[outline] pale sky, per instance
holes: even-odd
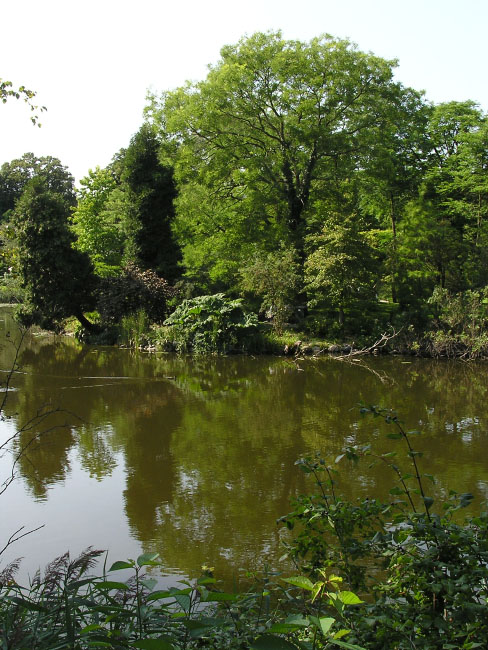
[[[126,146],[141,124],[147,88],[157,91],[170,90],[189,80],[205,78],[208,64],[217,62],[221,45],[237,42],[242,36],[256,32],[281,29],[285,38],[307,40],[324,33],[354,41],[361,49],[389,59],[399,59],[396,78],[405,85],[425,90],[427,98],[434,102],[472,99],[488,111],[487,56],[488,0],[283,0],[133,0],[0,0],[0,77],[37,91],[36,103],[47,105],[48,111],[41,116],[42,128],[32,127],[27,106],[13,100],[0,107],[0,164],[30,151],[39,156],[48,155],[59,157],[79,181],[95,165],[105,166],[119,149]]]

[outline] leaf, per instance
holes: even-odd
[[[295,576],[288,578],[283,578],[282,580],[287,583],[292,585],[309,591],[313,591],[314,585],[308,577],[304,576]]]
[[[127,584],[117,581],[104,581],[93,584],[97,589],[106,590],[127,590],[128,588]]]
[[[103,629],[101,625],[97,624],[92,624],[85,627],[80,630],[80,634],[86,634],[92,631],[100,629]]]
[[[154,592],[147,596],[146,600],[148,601],[161,600],[159,599],[171,598],[172,594],[167,590],[163,590],[155,592]]]
[[[287,634],[295,631],[302,628],[302,626],[294,624],[283,622],[285,623],[275,623],[268,629],[269,633],[274,634]]]
[[[389,490],[389,494],[392,495],[402,495],[404,494],[404,490],[397,486],[395,486]]]
[[[49,610],[47,608],[38,604],[22,598],[20,597],[14,596],[9,599],[21,606],[30,611],[45,612]]]
[[[351,644],[335,638],[333,637],[328,637],[327,639],[328,643],[339,646],[340,647],[346,648],[349,650],[366,650],[363,646],[359,646],[354,644]]]
[[[463,493],[459,495],[460,503],[460,507],[462,508],[467,507],[471,503],[475,496],[471,493]]]
[[[294,644],[282,638],[266,634],[260,637],[249,647],[253,650],[297,650],[297,646]]]
[[[132,646],[141,650],[173,650],[174,646],[166,641],[162,639],[146,639],[144,640],[139,640],[132,643]]]
[[[154,561],[159,557],[159,553],[145,553],[140,555],[137,559],[137,563],[139,567],[148,566],[152,566],[150,565],[158,564]]]
[[[424,502],[427,509],[428,511],[434,502],[434,500],[433,498],[428,496],[424,496],[423,499]]]
[[[350,591],[342,591],[337,594],[339,600],[343,603],[347,605],[359,604],[364,602],[357,595]]]
[[[326,637],[328,634],[330,629],[335,622],[335,619],[330,617],[324,617],[319,619],[320,627],[320,628],[322,632]]]
[[[197,585],[205,585],[210,584],[214,584],[218,581],[215,578],[211,577],[202,577],[197,580]]]
[[[117,561],[110,567],[109,572],[118,570],[134,568],[134,563],[133,563],[126,561]]]
[[[205,598],[205,602],[225,602],[234,601],[238,600],[239,596],[240,595],[222,592],[209,592],[207,597]]]
[[[401,439],[402,438],[402,434],[400,433],[388,433],[386,437],[390,439],[397,440]]]
[[[289,615],[285,620],[285,624],[286,623],[302,627],[308,627],[310,623],[308,617],[306,617],[300,614],[291,614],[293,615]]]
[[[146,587],[149,591],[152,591],[156,585],[157,584],[157,580],[153,578],[150,578],[146,579],[140,580],[140,584],[141,584]]]

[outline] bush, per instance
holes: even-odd
[[[143,271],[133,264],[125,266],[122,276],[102,278],[100,282],[100,292],[98,302],[98,308],[102,321],[107,324],[119,323],[125,317],[143,310],[151,321],[158,323],[164,322],[168,310],[167,301],[175,295],[176,290],[151,270]]]
[[[362,601],[349,591],[342,591],[338,577],[324,575],[314,584],[305,576],[296,576],[271,582],[268,576],[256,580],[249,591],[241,593],[222,592],[209,567],[203,567],[203,575],[197,580],[182,580],[179,586],[162,590],[157,588],[157,581],[144,573],[144,569],[161,566],[156,553],[146,553],[133,560],[115,562],[105,575],[94,577],[87,573],[103,552],[88,549],[72,561],[68,553],[52,561],[42,577],[38,571],[29,588],[20,587],[14,580],[17,562],[0,572],[0,611],[2,647],[10,650],[68,648],[80,650],[96,647],[104,647],[119,650],[134,648],[145,650],[190,650],[200,648],[226,650],[230,648],[288,650],[330,647],[328,641],[347,635],[348,610]],[[123,581],[119,578],[120,571],[131,572],[130,579]],[[359,646],[345,646],[353,649],[362,650]],[[285,632],[290,640],[283,639]]]
[[[221,293],[213,295],[205,296],[184,300],[181,304],[163,324],[171,327],[170,337],[179,352],[192,351],[196,353],[225,353],[237,350],[244,351],[257,333],[258,320],[255,314],[244,312],[240,299],[230,300]]]
[[[434,478],[420,470],[421,452],[414,449],[411,441],[418,431],[405,431],[393,411],[365,406],[362,411],[382,418],[395,429],[387,436],[404,444],[404,459],[411,467],[403,467],[402,454],[395,450],[378,456],[368,446],[349,447],[330,465],[321,457],[301,459],[298,463],[305,473],[313,476],[318,488],[317,494],[300,496],[293,511],[281,520],[290,530],[298,526],[298,535],[289,547],[289,554],[310,576],[318,576],[324,566],[341,577],[350,588],[358,588],[368,594],[368,602],[352,612],[350,641],[380,650],[471,648],[484,647],[488,632],[486,605],[488,593],[488,512],[484,509],[476,516],[460,517],[460,509],[471,504],[472,494],[451,492],[447,501],[436,508],[426,486]],[[356,463],[361,457],[388,466],[396,480],[386,500],[364,499],[354,503],[342,497],[339,489],[337,464],[345,458]]]
[[[434,356],[441,356],[454,357],[459,356],[471,358],[484,357],[488,355],[488,287],[478,290],[468,290],[461,293],[453,294],[437,286],[428,302],[437,315],[434,322],[435,328],[427,333],[427,343],[429,352]]]

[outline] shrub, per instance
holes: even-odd
[[[240,299],[232,300],[220,293],[215,295],[201,296],[196,298],[184,300],[181,304],[163,324],[171,327],[171,337],[178,351],[192,351],[196,353],[225,353],[239,349],[245,349],[257,332],[258,321],[255,314],[245,312]]]
[[[436,356],[454,357],[459,356],[473,358],[487,356],[488,352],[488,287],[478,290],[468,290],[461,293],[453,294],[437,286],[428,302],[436,313],[435,328],[427,333],[428,348],[430,353]]]
[[[104,278],[99,281],[101,285],[98,303],[98,308],[102,321],[107,324],[118,323],[125,317],[143,310],[151,321],[161,323],[167,315],[167,301],[175,295],[175,289],[151,270],[143,271],[133,264],[129,264],[125,268],[121,276]]]
[[[359,588],[368,594],[369,602],[353,612],[349,641],[380,650],[471,648],[483,647],[488,634],[486,607],[488,592],[488,512],[484,509],[476,516],[460,517],[460,509],[471,504],[472,494],[450,492],[448,500],[436,508],[426,486],[434,478],[420,471],[421,452],[414,449],[411,441],[418,431],[405,431],[397,416],[391,411],[374,407],[363,407],[363,412],[382,418],[395,429],[387,437],[404,443],[404,456],[396,450],[377,456],[369,446],[349,447],[329,465],[321,457],[301,459],[298,463],[305,473],[314,477],[318,490],[317,494],[300,496],[292,513],[281,520],[291,530],[298,524],[298,534],[289,547],[289,555],[312,576],[318,576],[323,566],[338,574],[352,588]],[[396,480],[386,500],[364,499],[354,503],[343,498],[339,489],[337,463],[346,458],[356,463],[362,457],[389,467]],[[405,460],[411,467],[404,467]]]

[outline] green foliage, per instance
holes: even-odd
[[[149,320],[145,311],[141,309],[122,318],[120,326],[120,341],[122,344],[132,348],[138,348],[147,341],[147,337],[150,326]]]
[[[314,249],[307,259],[305,265],[306,289],[311,297],[310,302],[311,306],[323,301],[338,310],[340,326],[344,324],[344,309],[357,305],[362,302],[373,301],[375,297],[375,288],[379,275],[378,254],[370,244],[365,234],[359,231],[357,222],[352,217],[344,219],[342,224],[333,222],[325,226],[321,234],[310,238],[310,244]]]
[[[74,237],[68,226],[69,206],[62,195],[49,191],[41,178],[36,178],[29,183],[16,205],[14,217],[19,246],[19,270],[26,299],[20,314],[22,321],[27,324],[35,323],[45,328],[56,329],[62,320],[73,315],[86,326],[91,326],[82,313],[93,307],[95,283],[92,266],[86,254],[76,250],[72,246]]]
[[[324,566],[342,576],[346,584],[358,586],[369,594],[369,601],[352,613],[350,640],[368,647],[401,650],[414,648],[481,648],[488,631],[486,601],[488,593],[488,512],[482,510],[479,515],[461,518],[459,511],[473,502],[471,493],[458,494],[452,491],[444,504],[436,505],[426,486],[435,478],[421,471],[421,452],[413,447],[412,440],[421,432],[405,430],[394,412],[376,407],[362,407],[362,413],[380,417],[394,429],[387,437],[404,444],[404,451],[391,451],[377,456],[370,446],[348,447],[329,465],[321,457],[304,459],[298,462],[304,472],[313,476],[319,489],[316,495],[299,497],[293,512],[281,520],[289,528],[299,527],[297,538],[290,546],[289,554],[313,576]],[[395,482],[384,502],[366,499],[353,503],[341,498],[336,465],[345,459],[357,463],[361,458],[390,467]]]
[[[132,139],[123,159],[122,183],[127,195],[128,208],[126,220],[126,243],[124,256],[125,262],[132,262],[144,270],[151,269],[169,281],[174,281],[179,275],[178,264],[181,257],[179,248],[174,239],[172,232],[172,223],[174,216],[173,202],[176,196],[176,190],[172,168],[161,164],[159,157],[160,142],[151,126],[145,123]]]
[[[166,141],[166,147],[177,141],[180,146],[172,152],[180,194],[177,204],[176,230],[183,249],[185,263],[191,273],[222,278],[224,273],[228,283],[235,282],[235,274],[245,265],[254,244],[271,251],[281,241],[296,249],[303,262],[305,234],[319,230],[323,224],[316,202],[327,198],[341,181],[353,177],[358,167],[368,167],[381,140],[386,123],[393,132],[397,113],[405,112],[404,89],[391,79],[394,63],[356,50],[350,42],[323,35],[306,43],[284,40],[280,32],[257,33],[221,50],[221,60],[209,70],[206,80],[164,94],[159,102],[154,96],[148,113]],[[221,262],[228,267],[215,269]]]
[[[184,300],[163,324],[171,327],[171,338],[178,351],[192,351],[196,353],[225,353],[233,351],[246,349],[246,345],[257,332],[257,318],[255,314],[245,312],[240,300],[231,300],[221,293],[209,296],[201,296],[196,298]]]
[[[20,278],[14,274],[8,273],[4,273],[2,277],[0,277],[0,303],[22,303],[25,298],[24,291],[21,286]]]
[[[44,575],[37,573],[28,588],[21,587],[14,580],[18,560],[0,572],[0,618],[2,622],[2,649],[19,650],[27,647],[42,650],[57,648],[75,648],[82,650],[94,647],[104,647],[116,649],[137,648],[144,650],[189,650],[200,648],[223,650],[230,648],[253,648],[257,650],[295,650],[299,648],[321,649],[338,646],[358,650],[363,648],[343,640],[349,633],[350,611],[362,602],[355,594],[340,588],[341,579],[322,571],[320,579],[313,583],[305,576],[295,576],[282,580],[272,580],[268,577],[256,581],[248,592],[237,593],[222,591],[210,568],[204,567],[200,579],[180,581],[179,585],[163,589],[158,588],[158,581],[144,572],[161,566],[158,553],[144,553],[135,560],[117,561],[102,576],[94,577],[88,573],[103,552],[87,549],[72,561],[68,553],[54,560],[46,569]],[[120,579],[120,572],[131,573],[128,579]]]
[[[74,179],[66,167],[62,165],[59,159],[49,156],[38,157],[29,152],[24,154],[21,158],[3,164],[0,168],[0,217],[5,217],[5,213],[14,209],[16,201],[20,198],[28,183],[34,178],[41,178],[46,189],[61,195],[70,206],[75,205]]]
[[[296,250],[282,246],[278,251],[268,253],[256,250],[255,254],[248,261],[245,267],[241,268],[241,285],[244,291],[252,292],[262,299],[261,311],[269,311],[272,315],[274,328],[277,333],[281,333],[287,317],[291,314],[296,295],[301,286],[301,279]]]
[[[435,316],[433,324],[435,328],[426,333],[427,343],[430,353],[436,356],[458,357],[469,358],[486,357],[488,353],[488,286],[478,291],[470,290],[456,294],[452,294],[437,286],[428,302],[434,312]]]
[[[76,247],[81,251],[89,254],[98,275],[103,276],[112,275],[121,270],[121,263],[124,247],[125,237],[123,219],[127,211],[127,197],[122,188],[112,165],[103,169],[90,170],[88,176],[80,181],[81,187],[79,191],[77,207],[73,210],[73,229],[77,237]]]
[[[103,278],[100,282],[100,288],[98,298],[98,308],[103,323],[111,324],[118,323],[124,318],[143,311],[152,322],[161,323],[165,318],[168,312],[167,301],[176,295],[176,290],[154,272],[150,270],[143,271],[133,264],[128,264],[120,276]]]
[[[40,127],[39,118],[37,111],[42,112],[47,110],[45,106],[39,107],[31,102],[36,97],[36,92],[28,89],[22,85],[17,88],[13,86],[13,82],[0,78],[0,100],[5,104],[9,98],[22,99],[26,103],[34,114],[30,118],[33,124]]]

